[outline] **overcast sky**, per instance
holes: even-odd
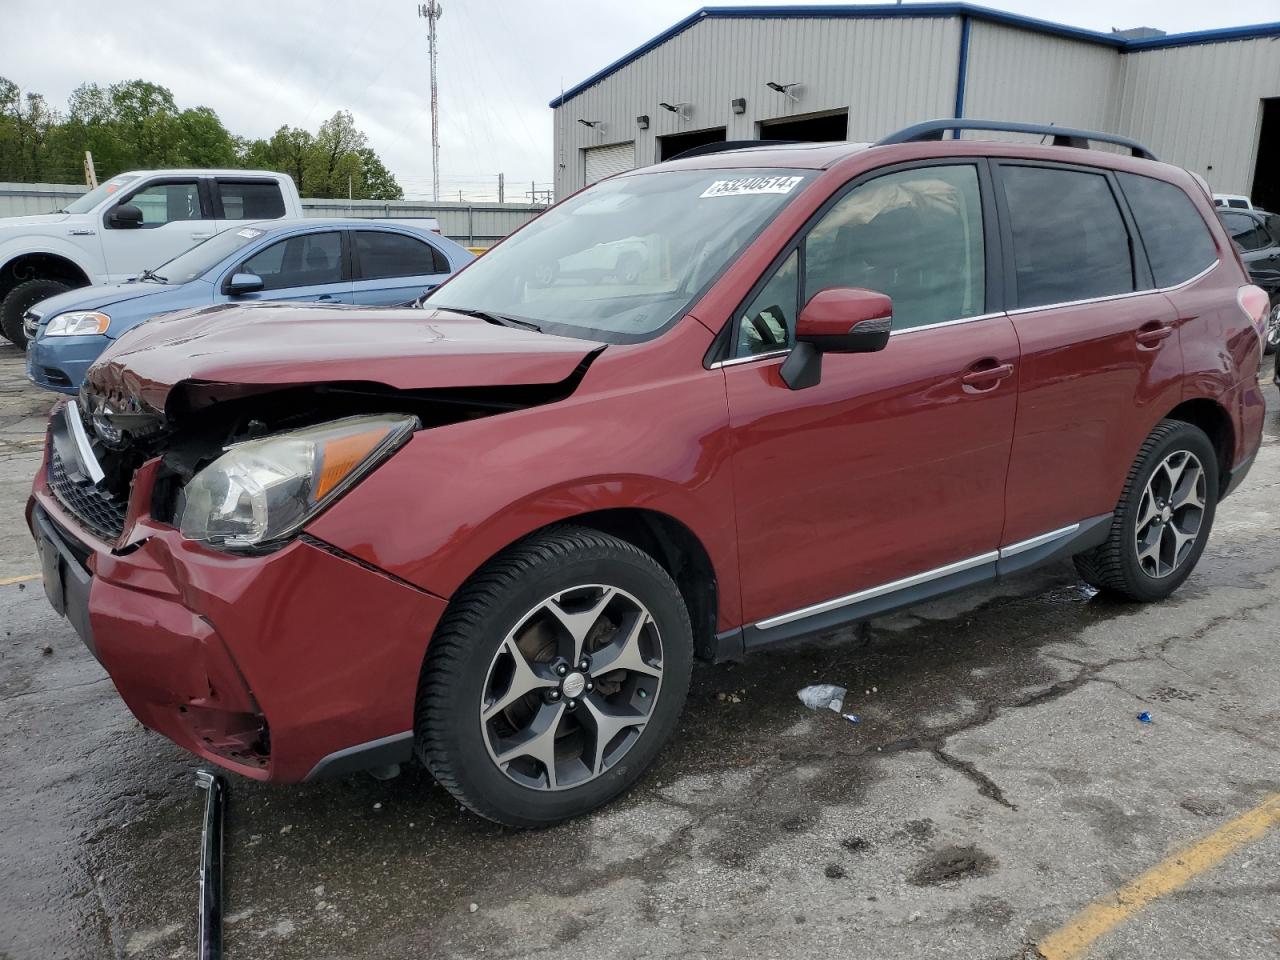
[[[221,0],[217,3],[59,0],[0,0],[0,72],[25,89],[40,91],[59,109],[77,84],[141,78],[170,87],[180,107],[208,105],[234,134],[266,137],[282,124],[314,129],[337,109],[348,109],[410,197],[429,196],[431,176],[426,24],[416,16],[417,0]],[[532,180],[545,188],[553,175],[550,99],[697,9],[692,0],[444,0],[440,42],[441,194],[478,199],[496,194],[497,173],[506,173],[508,200],[519,199]],[[1076,0],[1069,4],[1047,0],[1000,0],[991,6],[1101,31],[1143,25],[1175,32],[1280,20],[1280,0]],[[741,4],[757,0],[721,0]]]

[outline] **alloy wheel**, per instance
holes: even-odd
[[[1280,347],[1280,301],[1272,309],[1269,315],[1266,332],[1266,341],[1268,345],[1273,348]]]
[[[637,598],[615,586],[588,584],[563,590],[531,608],[502,641],[489,667],[478,708],[482,734],[491,760],[507,777],[524,786],[544,790],[563,790],[589,783],[611,769],[639,739],[660,696],[663,668],[661,637],[651,613]]]
[[[1165,457],[1148,480],[1138,508],[1134,537],[1139,567],[1150,577],[1159,579],[1174,573],[1193,550],[1203,521],[1206,502],[1206,475],[1200,460],[1188,450],[1177,450]]]

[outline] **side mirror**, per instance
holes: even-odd
[[[246,272],[237,272],[228,280],[224,284],[223,290],[227,295],[237,296],[260,291],[264,288],[264,282],[260,276]]]
[[[144,218],[142,211],[138,206],[130,203],[123,203],[114,208],[109,215],[110,225],[115,228],[129,229],[142,227]]]
[[[860,353],[877,352],[887,346],[892,326],[893,305],[890,296],[865,288],[827,288],[815,294],[801,310],[796,326],[796,345],[778,372],[790,389],[802,389],[817,384],[821,377],[821,356],[823,352],[842,353]]]

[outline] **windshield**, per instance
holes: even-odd
[[[429,297],[426,306],[477,311],[530,322],[547,332],[619,343],[645,340],[674,320],[814,174],[808,170],[724,170],[666,171],[616,178],[598,184],[543,214],[492,252],[485,254]]]
[[[239,249],[263,235],[264,230],[251,227],[246,227],[236,230],[230,230],[215,235],[154,269],[152,276],[156,279],[169,284],[184,284],[201,276]]]
[[[138,175],[121,175],[101,184],[97,187],[83,195],[64,208],[62,212],[74,214],[89,212],[106,197],[116,193],[131,182],[138,179]]]

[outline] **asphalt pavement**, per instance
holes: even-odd
[[[1250,478],[1222,507],[1200,567],[1172,600],[1151,607],[1111,602],[1084,588],[1068,562],[732,666],[700,666],[676,740],[632,793],[588,818],[540,832],[509,832],[464,812],[418,767],[384,783],[363,775],[324,784],[273,786],[230,777],[226,856],[228,958],[804,958],[1124,958],[1271,958],[1280,955],[1280,818],[1268,813],[1280,788],[1280,420],[1270,388],[1266,439]],[[0,960],[194,957],[201,794],[194,788],[194,759],[136,723],[101,669],[44,599],[22,513],[50,399],[23,382],[20,352],[4,344],[0,358]],[[844,685],[858,723],[801,705],[796,691],[814,682]]]

